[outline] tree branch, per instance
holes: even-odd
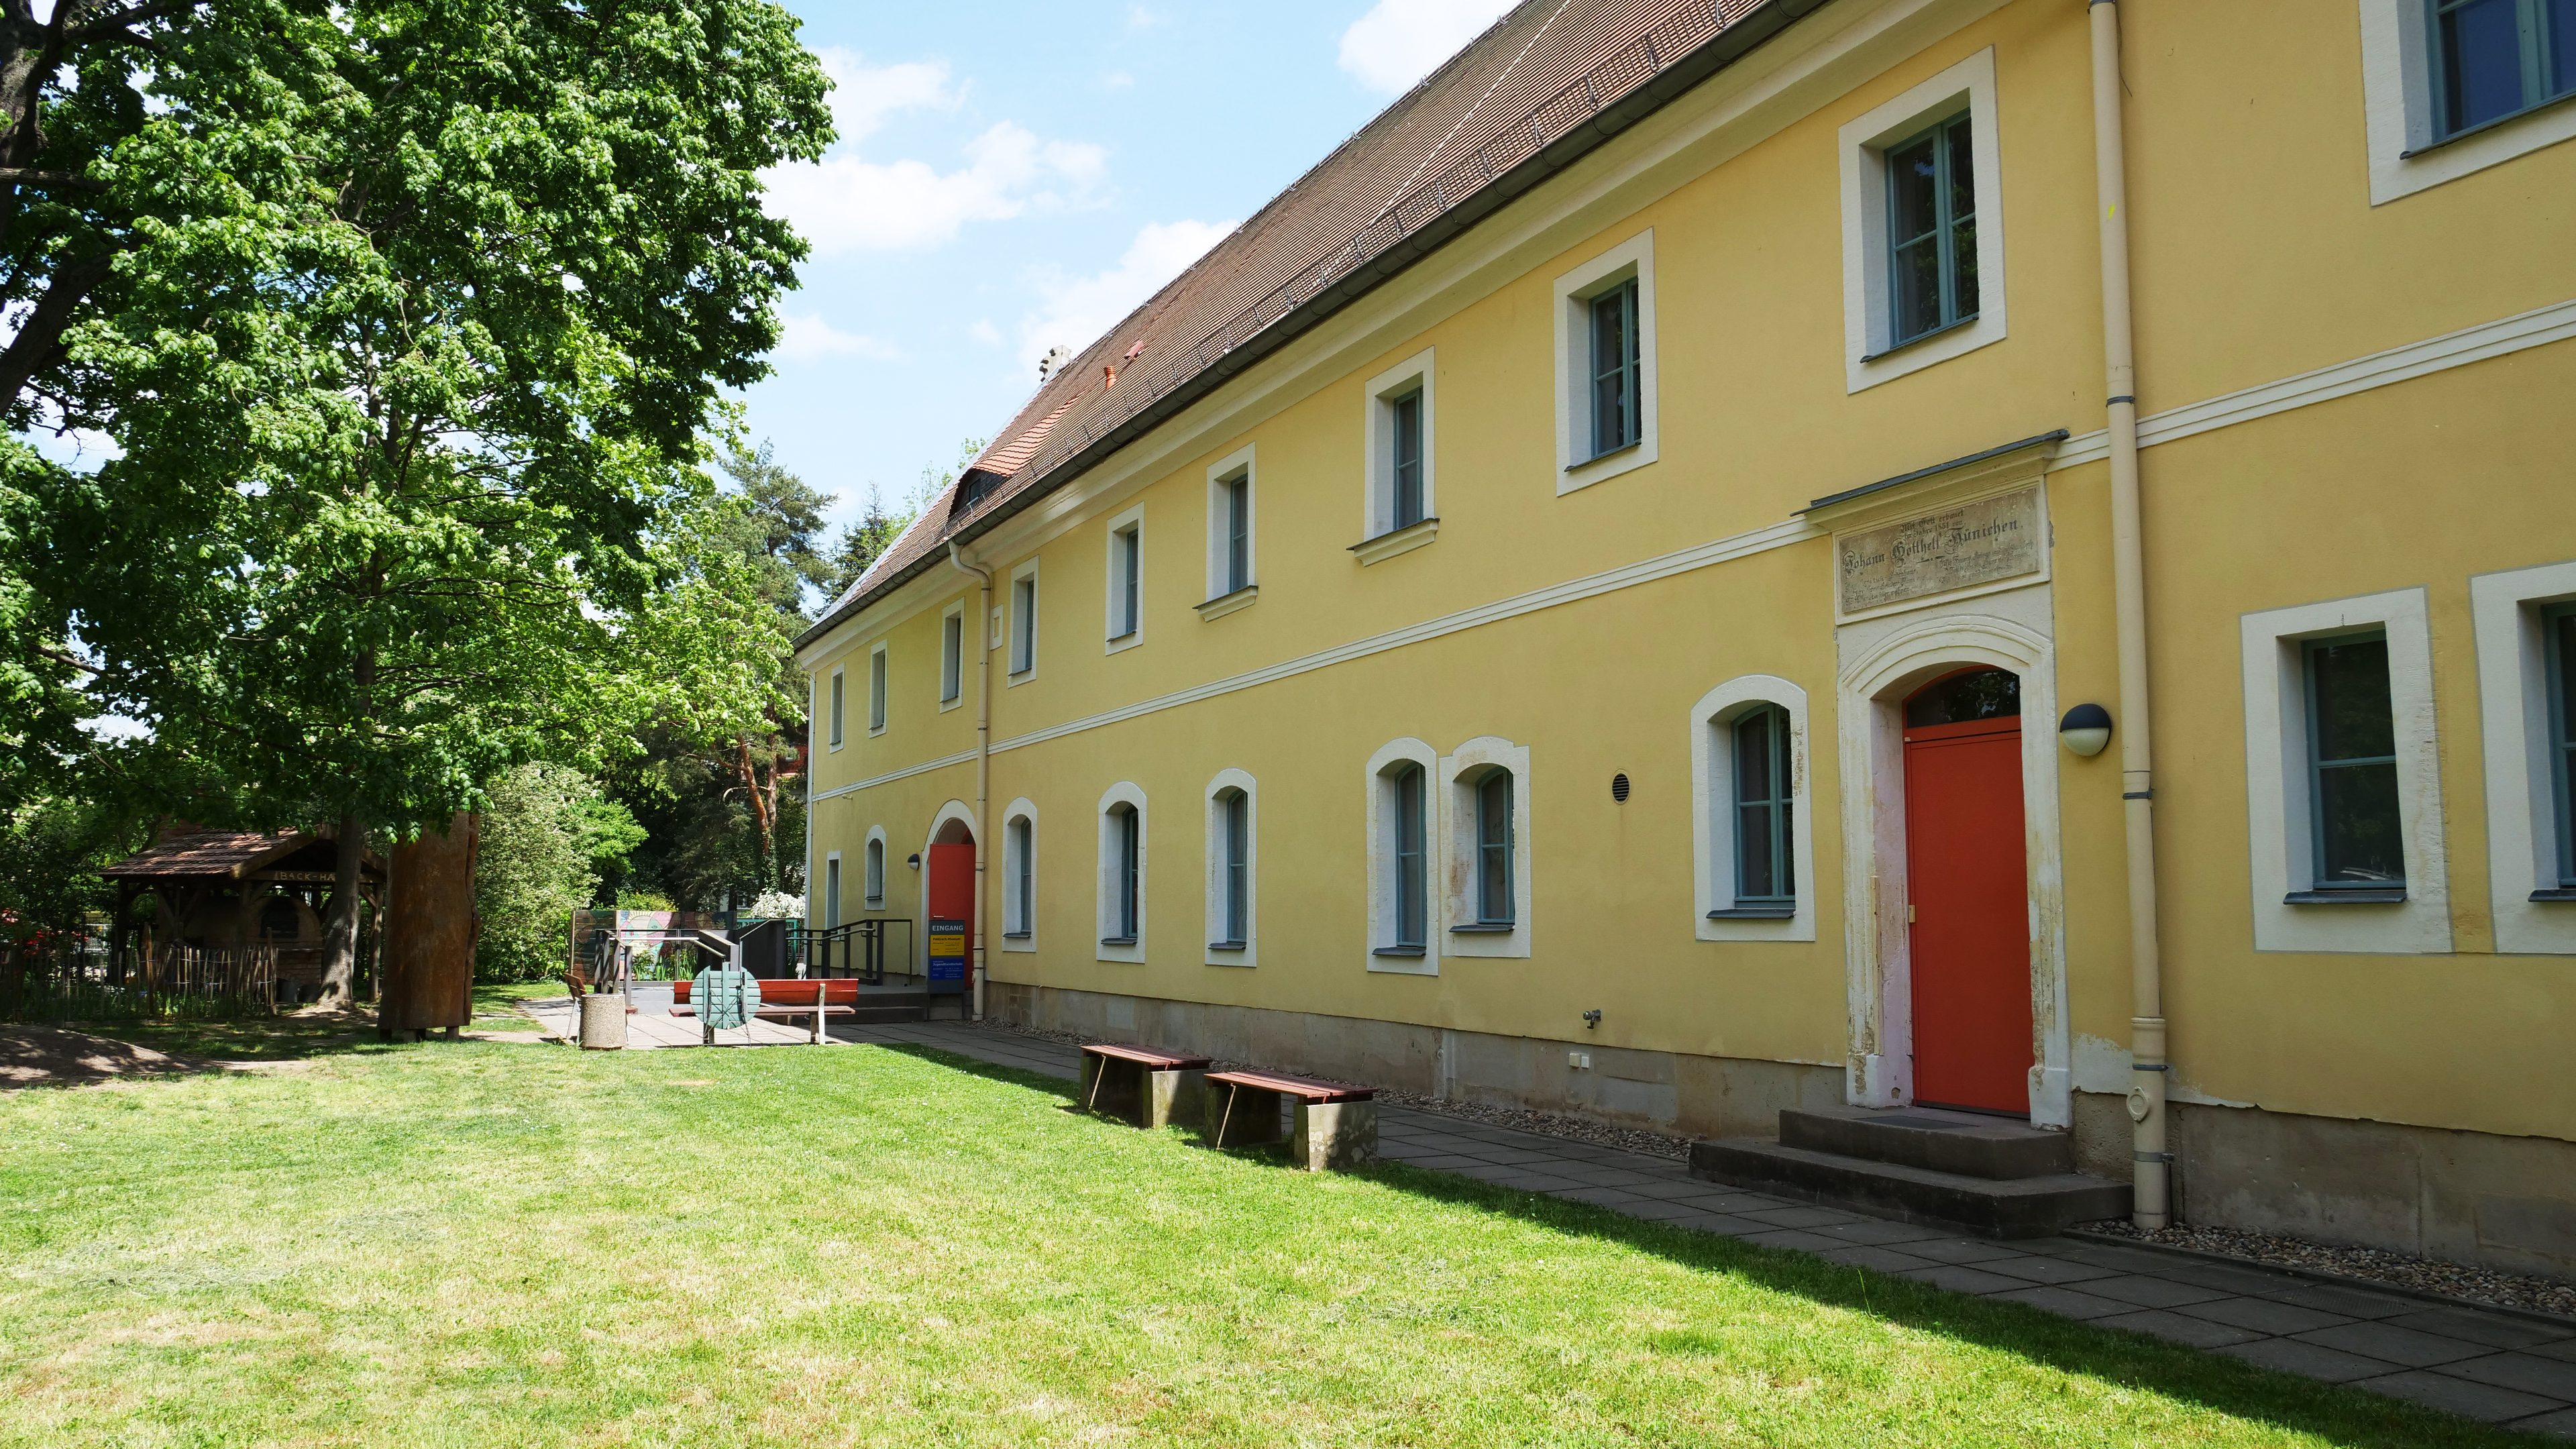
[[[105,193],[111,189],[109,183],[71,173],[0,167],[0,183],[66,188]]]
[[[72,45],[86,44],[103,39],[116,38],[136,25],[198,9],[205,0],[149,0],[125,10],[84,22],[66,33],[65,39]]]
[[[54,359],[80,301],[112,273],[114,252],[103,252],[57,270],[43,296],[31,310],[19,332],[0,355],[0,407],[13,407],[33,376]]]

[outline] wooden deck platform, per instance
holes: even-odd
[[[628,1050],[705,1046],[702,1023],[695,1016],[673,1016],[637,1011],[628,1015]],[[741,1027],[718,1029],[714,1044],[720,1047],[813,1046],[809,1030],[780,1019],[755,1019]],[[523,1007],[542,1024],[548,1037],[578,1045],[578,1012],[571,998],[522,1002]],[[823,1045],[835,1044],[827,1031]]]

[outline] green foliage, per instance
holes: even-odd
[[[594,832],[603,814],[597,787],[586,776],[560,765],[540,762],[515,767],[489,784],[476,861],[477,979],[489,981],[536,980],[560,966],[566,958],[571,911],[588,906],[599,881],[592,864],[601,840]]]
[[[123,450],[89,474],[41,465],[21,443],[0,448],[0,545],[17,551],[0,603],[15,649],[0,694],[41,704],[69,680],[70,639],[92,651],[83,702],[36,712],[42,735],[73,709],[145,720],[156,766],[199,789],[192,814],[262,823],[357,817],[402,832],[480,803],[481,786],[531,758],[594,761],[626,751],[645,722],[701,737],[772,713],[782,629],[721,535],[731,518],[710,501],[701,434],[725,421],[720,392],[758,380],[803,243],[760,207],[760,168],[818,154],[831,137],[822,71],[771,0],[234,0],[150,6],[69,48],[63,67],[0,68],[44,128],[10,133],[19,161],[75,180],[17,190],[0,242],[0,300],[26,321],[0,360],[0,401],[15,422],[99,429]]]
[[[23,795],[12,805],[0,807],[0,909],[13,922],[0,935],[21,940],[70,931],[86,917],[106,915],[114,908],[115,890],[96,872],[148,843],[149,824],[109,803],[65,795]]]
[[[626,910],[655,911],[669,911],[677,909],[670,897],[657,891],[631,888],[618,891],[615,900],[615,908]]]

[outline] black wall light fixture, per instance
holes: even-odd
[[[2113,721],[2108,711],[2098,704],[2081,703],[2068,710],[2060,722],[2061,741],[2067,750],[2078,756],[2088,758],[2098,755],[2107,745],[2113,730]]]

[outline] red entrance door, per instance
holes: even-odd
[[[1923,1103],[2028,1114],[2028,1071],[2033,1061],[2031,992],[2018,680],[2003,671],[1979,669],[1937,680],[1907,702],[1904,736],[1915,1098]]]
[[[964,979],[971,984],[975,924],[975,844],[971,842],[931,845],[927,855],[929,877],[927,885],[928,911],[930,919],[963,921],[965,928],[959,953],[968,964],[968,974]]]

